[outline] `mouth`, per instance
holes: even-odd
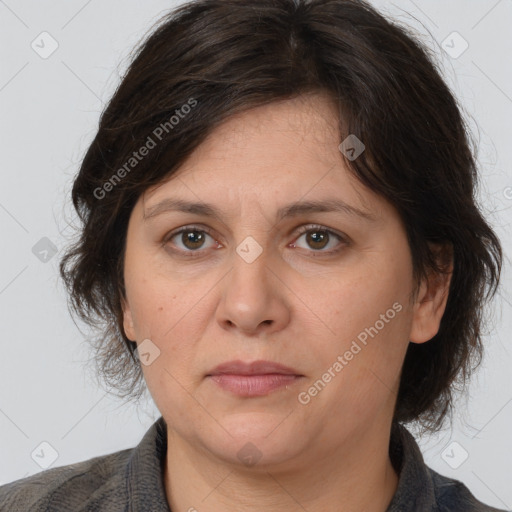
[[[292,368],[276,363],[269,361],[256,361],[248,363],[238,360],[225,363],[218,366],[208,374],[206,376],[222,389],[241,397],[264,396],[272,392],[296,383],[301,380],[305,376]]]

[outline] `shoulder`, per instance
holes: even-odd
[[[12,512],[30,511],[39,512],[50,510],[55,511],[73,511],[93,510],[92,503],[99,498],[104,502],[115,498],[125,481],[125,469],[132,449],[126,449],[120,451],[64,466],[48,469],[34,475],[0,486],[0,510]]]
[[[406,512],[412,510],[429,510],[433,512],[512,512],[491,507],[478,500],[462,482],[443,475],[426,465],[422,452],[414,437],[403,424],[392,424],[389,455],[399,478],[397,490],[387,512]]]
[[[445,476],[438,473],[429,467],[428,470],[431,475],[434,486],[434,490],[436,497],[436,502],[439,512],[509,512],[504,509],[493,508],[479,501],[462,482]]]

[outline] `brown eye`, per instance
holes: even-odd
[[[293,244],[294,247],[300,247],[313,252],[317,252],[321,254],[330,254],[335,253],[342,249],[344,246],[348,245],[348,241],[341,235],[334,232],[333,231],[322,226],[307,226],[302,229],[300,235]],[[305,238],[305,245],[301,246],[298,242],[301,238]]]
[[[205,236],[204,232],[196,230],[187,230],[181,232],[181,240],[184,246],[190,249],[196,249],[200,248],[204,244]]]
[[[208,249],[207,238],[212,239],[214,243],[216,243],[215,239],[208,232],[205,228],[200,228],[192,226],[187,227],[184,227],[172,233],[164,239],[163,244],[165,246],[172,252],[186,255],[190,255],[195,252],[200,253],[202,249]]]
[[[322,249],[326,246],[329,241],[329,235],[327,231],[323,230],[317,230],[306,233],[306,241],[312,248],[317,249]]]

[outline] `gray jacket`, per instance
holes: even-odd
[[[167,445],[166,424],[161,416],[145,434],[138,446],[73,464],[49,469],[28,477],[0,486],[0,512],[103,512],[170,512],[166,497],[163,480],[163,471]],[[398,488],[387,512],[503,512],[480,503],[461,482],[443,476],[426,466],[419,448],[414,438],[403,425],[395,425],[391,432],[390,453],[391,460],[399,475]]]

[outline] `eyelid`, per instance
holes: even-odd
[[[173,238],[175,235],[179,234],[184,231],[194,231],[194,230],[206,233],[213,237],[213,230],[206,226],[190,224],[191,225],[186,225],[176,229],[172,231],[164,236],[163,242],[166,242]]]
[[[341,243],[346,245],[350,244],[350,239],[345,235],[335,230],[319,224],[307,224],[299,227],[296,235],[292,244],[303,234],[313,230],[324,231],[335,236]],[[193,231],[204,232],[213,238],[215,242],[219,243],[213,233],[212,229],[206,226],[202,225],[189,224],[176,229],[165,235],[162,241],[162,246],[164,246],[173,238],[177,235],[185,231]],[[341,250],[339,247],[328,251],[320,251],[310,250],[310,252],[318,254],[319,256],[333,254]],[[195,254],[199,254],[205,249],[199,249],[195,251],[184,251],[180,249],[173,249],[173,250],[182,253]]]
[[[173,238],[179,234],[186,231],[194,231],[203,232],[207,234],[211,237],[218,243],[218,241],[214,235],[212,229],[206,226],[190,224],[191,225],[186,225],[176,229],[165,235],[160,245],[165,246]],[[184,251],[180,249],[173,249],[173,251],[183,253],[198,254],[205,249],[199,249],[195,251]]]
[[[345,235],[333,229],[327,227],[320,224],[307,224],[300,227],[298,233],[300,236],[306,232],[315,230],[328,232],[329,234],[333,234],[342,240],[348,243],[348,237]]]
[[[340,252],[343,248],[348,246],[351,242],[348,236],[337,231],[322,225],[318,224],[308,224],[300,227],[299,231],[297,236],[292,243],[293,245],[299,237],[308,232],[321,231],[327,232],[329,235],[333,235],[339,240],[340,244],[336,248],[325,251],[321,250],[316,250],[310,249],[309,252],[315,257],[320,257],[325,256],[334,255]]]

